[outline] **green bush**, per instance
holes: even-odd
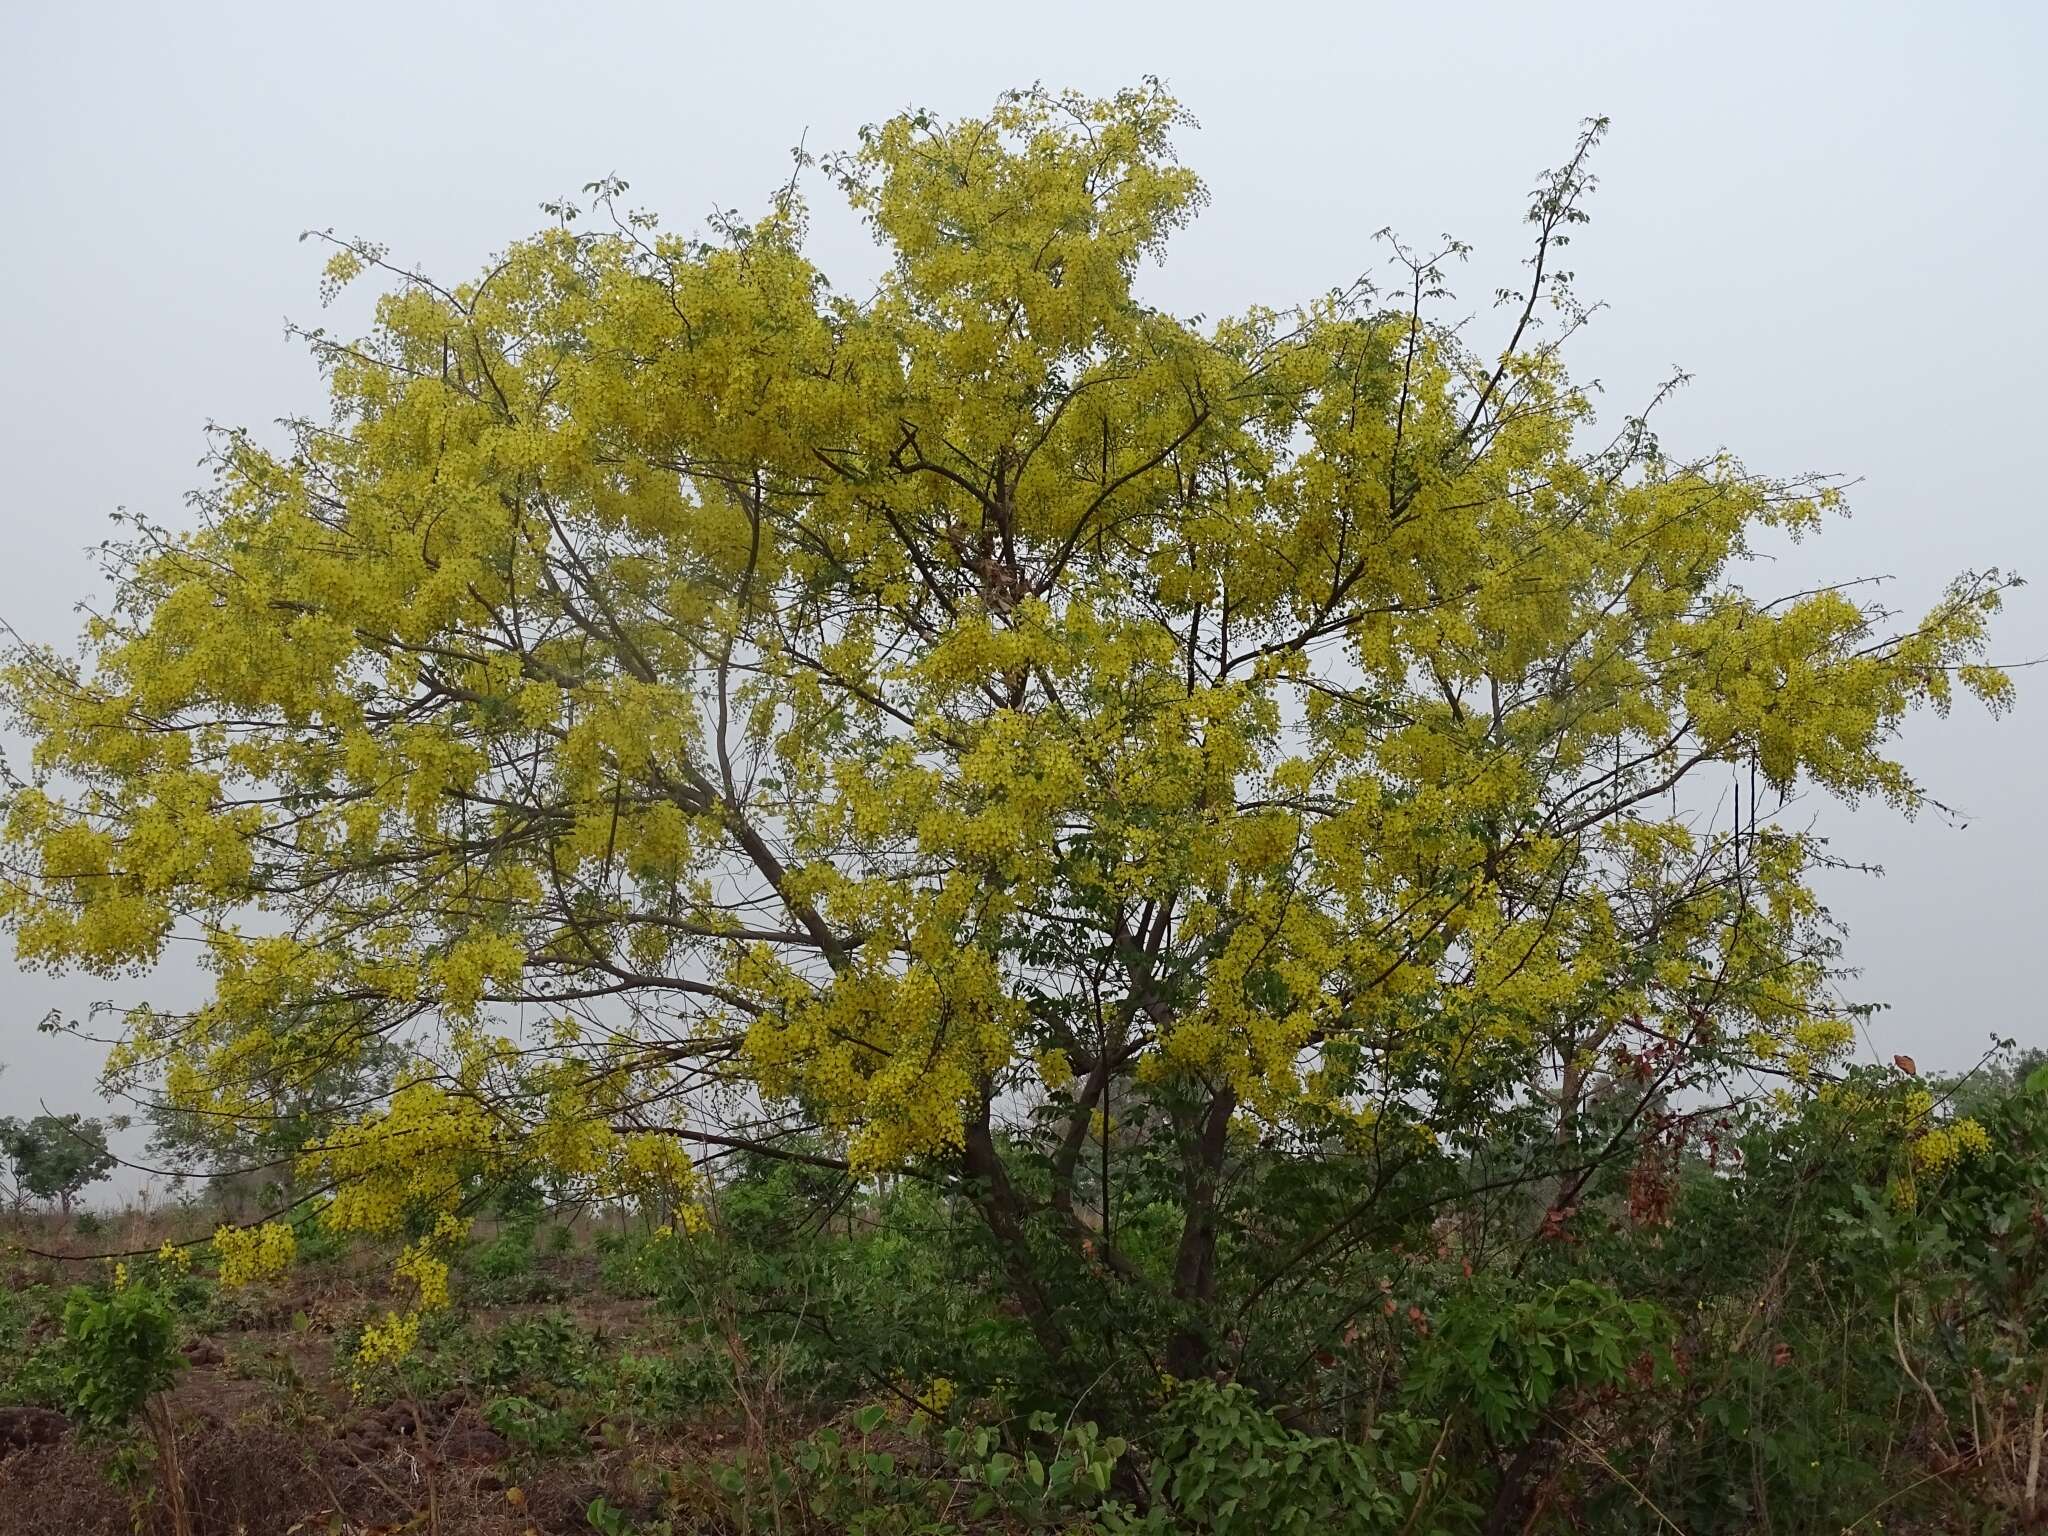
[[[700,1470],[682,1502],[712,1514],[711,1529],[739,1531],[794,1530],[880,1536],[905,1536],[989,1530],[1148,1532],[1128,1506],[1110,1494],[1117,1464],[1127,1449],[1122,1441],[1103,1437],[1092,1422],[1059,1428],[1050,1417],[1036,1418],[1015,1443],[990,1427],[937,1430],[929,1421],[895,1424],[883,1404],[867,1404],[848,1414],[843,1425],[826,1426],[788,1445],[740,1453]]]
[[[1369,1435],[1356,1440],[1314,1436],[1286,1428],[1241,1385],[1200,1383],[1180,1387],[1172,1395],[1153,1466],[1153,1506],[1146,1517],[1127,1528],[1148,1533],[1199,1532],[1222,1536],[1381,1536],[1404,1528],[1432,1491],[1423,1483],[1435,1423],[1402,1415],[1383,1418]]]
[[[184,1362],[177,1348],[177,1326],[169,1305],[155,1289],[136,1284],[101,1293],[78,1286],[68,1294],[62,1318],[65,1343],[64,1380],[68,1411],[83,1424],[106,1433],[127,1428],[155,1396],[170,1385]]]
[[[121,1441],[109,1467],[119,1480],[139,1475],[144,1450],[152,1458],[174,1536],[188,1536],[190,1526],[175,1424],[164,1393],[185,1363],[177,1348],[177,1325],[172,1309],[158,1290],[148,1284],[117,1284],[108,1292],[76,1287],[67,1296],[63,1317],[65,1352],[61,1366],[67,1412],[91,1432]],[[147,1441],[129,1438],[139,1420],[147,1426]]]
[[[0,1400],[11,1403],[60,1408],[66,1404],[68,1390],[64,1362],[66,1348],[59,1325],[59,1299],[49,1286],[37,1284],[14,1290],[0,1290]]]

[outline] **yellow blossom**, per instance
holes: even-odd
[[[296,1235],[291,1226],[281,1221],[270,1221],[252,1228],[236,1228],[223,1225],[214,1233],[213,1244],[220,1261],[220,1282],[230,1288],[280,1276],[290,1265],[297,1252]]]

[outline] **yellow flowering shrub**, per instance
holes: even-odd
[[[1936,1179],[1964,1161],[1989,1151],[1991,1141],[1983,1125],[1971,1117],[1941,1119],[1935,1094],[1919,1082],[1887,1091],[1853,1083],[1823,1085],[1818,1094],[1820,1101],[1844,1113],[1852,1135],[1874,1134],[1891,1167],[1887,1180],[1888,1197],[1901,1211],[1917,1208],[1922,1180]]]

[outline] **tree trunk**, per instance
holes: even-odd
[[[1184,1320],[1167,1342],[1167,1370],[1179,1379],[1192,1379],[1214,1368],[1215,1342],[1207,1314],[1215,1291],[1216,1203],[1227,1142],[1228,1125],[1237,1103],[1235,1089],[1227,1085],[1213,1096],[1196,1133],[1184,1150],[1186,1210],[1174,1271],[1173,1298],[1184,1310]]]
[[[1539,1429],[1520,1449],[1501,1472],[1501,1480],[1483,1528],[1484,1536],[1510,1536],[1523,1528],[1533,1475],[1548,1448],[1548,1437]]]
[[[1064,1353],[1068,1342],[1064,1330],[1053,1316],[1031,1261],[1022,1208],[993,1142],[986,1105],[979,1115],[966,1123],[962,1160],[964,1171],[975,1184],[973,1198],[991,1232],[1009,1280],[1012,1295],[1045,1353],[1055,1359]]]
[[[1568,1039],[1563,1048],[1554,1143],[1561,1164],[1568,1159],[1576,1140],[1579,1107],[1584,1090],[1583,1075],[1577,1064],[1576,1046]],[[1571,1176],[1561,1171],[1552,1182],[1547,1204],[1552,1209],[1560,1209],[1568,1198],[1571,1187]]]

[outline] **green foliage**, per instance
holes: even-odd
[[[1533,1295],[1517,1295],[1510,1286],[1496,1283],[1464,1290],[1448,1298],[1440,1311],[1433,1341],[1419,1352],[1409,1388],[1410,1397],[1449,1409],[1465,1405],[1493,1439],[1517,1443],[1528,1439],[1560,1396],[1618,1386],[1635,1370],[1646,1385],[1668,1358],[1669,1327],[1653,1304],[1625,1301],[1606,1286],[1578,1278]]]
[[[578,1417],[560,1404],[540,1401],[516,1393],[491,1398],[485,1405],[484,1416],[487,1422],[518,1450],[536,1455],[558,1455],[580,1447],[583,1437],[583,1426]]]
[[[141,1414],[153,1396],[170,1385],[183,1362],[176,1346],[176,1321],[168,1304],[154,1288],[129,1284],[104,1292],[75,1287],[67,1298],[62,1319],[66,1351],[63,1370],[67,1410],[81,1422],[104,1433],[125,1429]]]
[[[23,1122],[12,1117],[0,1118],[0,1154],[8,1159],[17,1188],[41,1200],[57,1200],[67,1215],[78,1192],[108,1176],[118,1162],[106,1144],[107,1123],[72,1113],[61,1115],[42,1114]]]
[[[309,1074],[300,1063],[290,1070],[261,1069],[249,1086],[264,1095],[268,1113],[250,1118],[191,1111],[166,1100],[152,1103],[145,1118],[150,1128],[149,1160],[159,1166],[207,1176],[210,1192],[230,1208],[255,1203],[270,1209],[287,1202],[294,1192],[294,1162],[309,1142],[317,1139],[336,1111],[369,1101],[389,1089],[405,1056],[395,1043],[374,1037],[362,1042],[354,1055],[322,1059]]]
[[[296,1217],[291,1223],[295,1242],[295,1262],[301,1266],[316,1266],[337,1262],[349,1248],[349,1242],[346,1237],[331,1230],[318,1220],[316,1211],[310,1211]]]
[[[1000,1274],[985,1229],[971,1208],[910,1180],[865,1198],[842,1179],[791,1163],[754,1158],[720,1192],[718,1229],[702,1238],[617,1247],[610,1261],[661,1302],[696,1345],[708,1392],[725,1383],[733,1340],[748,1360],[772,1364],[778,1393],[790,1404],[824,1407],[901,1383],[944,1377],[971,1396],[994,1392],[1063,1402],[1064,1385],[1052,1383],[1023,1323],[1003,1311]]]
[[[591,1246],[598,1259],[599,1284],[607,1294],[620,1298],[645,1299],[658,1294],[664,1282],[665,1267],[655,1245],[646,1235],[630,1231],[618,1232],[604,1231],[596,1235]]]
[[[807,1168],[748,1161],[719,1197],[719,1231],[689,1243],[608,1238],[600,1244],[667,1302],[686,1340],[673,1369],[702,1401],[774,1385],[773,1402],[825,1411],[883,1389],[915,1396],[941,1375],[958,1394],[914,1454],[897,1447],[886,1485],[838,1429],[782,1455],[733,1462],[720,1473],[724,1529],[766,1529],[873,1501],[867,1529],[947,1529],[933,1520],[1083,1521],[1105,1531],[1378,1531],[1465,1536],[1498,1519],[1538,1534],[1588,1530],[1739,1535],[1759,1528],[1830,1536],[1880,1502],[1892,1520],[2009,1521],[2024,1493],[2033,1387],[2048,1364],[2042,1206],[2048,1187],[2048,1071],[2006,1075],[1971,1105],[1985,1147],[1920,1083],[1894,1072],[1859,1071],[1803,1094],[1685,1119],[1631,1100],[1601,1106],[1580,1130],[1598,1148],[1641,1115],[1645,1126],[1577,1189],[1566,1217],[1510,1182],[1499,1197],[1461,1196],[1444,1159],[1423,1164],[1365,1229],[1374,1239],[1293,1266],[1263,1232],[1326,1224],[1345,1198],[1314,1169],[1250,1146],[1236,1152],[1218,1284],[1240,1306],[1273,1276],[1289,1315],[1225,1340],[1238,1380],[1180,1382],[1158,1403],[1158,1358],[1175,1320],[1124,1310],[1103,1276],[1080,1273],[1048,1292],[1064,1316],[1116,1319],[1112,1335],[1077,1333],[1070,1379],[1033,1375],[1029,1333],[1003,1308],[1004,1275],[979,1223],[948,1224],[945,1200],[922,1183],[860,1192]],[[1175,1232],[1174,1170],[1133,1160],[1115,1168],[1132,1202],[1117,1210],[1125,1252],[1146,1253],[1148,1231]],[[1507,1132],[1472,1156],[1496,1168],[1535,1154]],[[732,1343],[758,1376],[735,1375]],[[1059,1436],[1096,1437],[1090,1453]]]
[[[649,1524],[638,1523],[602,1495],[591,1502],[586,1511],[586,1519],[591,1528],[603,1536],[668,1536],[673,1527],[666,1521]]]
[[[1606,1516],[1621,1530],[1656,1529],[1644,1498],[1699,1536],[1758,1528],[1833,1533],[1880,1506],[1890,1527],[1947,1519],[1969,1528],[2003,1529],[2023,1504],[2034,1437],[2032,1405],[2048,1370],[2042,1237],[2048,1230],[2048,1080],[1995,1072],[1970,1105],[1986,1146],[1944,1163],[1940,1133],[1957,1123],[1910,1078],[1864,1070],[1795,1101],[1783,1112],[1753,1112],[1728,1127],[1718,1168],[1698,1159],[1680,1170],[1669,1220],[1649,1230],[1596,1233],[1569,1257],[1570,1268],[1604,1271],[1622,1290],[1653,1297],[1673,1323],[1677,1378],[1629,1386],[1577,1423],[1604,1438],[1609,1459],[1626,1470],[1641,1496],[1607,1476]]]
[[[1060,1426],[1049,1416],[1035,1416],[1017,1437],[1006,1436],[989,1427],[934,1430],[929,1420],[896,1421],[884,1404],[870,1403],[785,1447],[743,1452],[708,1469],[686,1496],[691,1504],[709,1508],[712,1529],[736,1531],[796,1530],[867,1536],[929,1536],[968,1531],[1149,1531],[1130,1506],[1111,1493],[1116,1470],[1128,1447],[1121,1440],[1103,1437],[1091,1422]]]
[[[476,1250],[470,1257],[468,1268],[476,1278],[497,1288],[530,1276],[535,1268],[535,1256],[530,1229],[513,1228],[502,1232]]]
[[[1123,1438],[1103,1436],[1092,1421],[1059,1423],[1051,1414],[1040,1412],[1029,1417],[1026,1436],[1014,1443],[1018,1453],[998,1448],[1002,1438],[987,1428],[954,1427],[941,1436],[942,1465],[952,1470],[957,1483],[974,1490],[967,1512],[970,1522],[998,1513],[1031,1529],[1057,1527],[1084,1513],[1112,1523],[1130,1518],[1129,1508],[1110,1496],[1118,1469],[1129,1448]]]
[[[742,1157],[714,1196],[714,1230],[698,1235],[602,1233],[594,1249],[608,1284],[657,1301],[629,1345],[563,1310],[516,1316],[488,1329],[458,1311],[428,1317],[414,1355],[368,1381],[370,1396],[426,1400],[456,1389],[507,1442],[524,1481],[582,1457],[617,1454],[711,1416],[744,1413],[765,1432],[681,1472],[649,1464],[586,1516],[595,1531],[959,1533],[999,1530],[1162,1536],[1307,1532],[1337,1536],[1474,1536],[1489,1528],[1650,1536],[1671,1521],[1691,1536],[1832,1535],[1877,1508],[1891,1529],[2022,1529],[2033,1410],[2048,1356],[2048,1068],[1976,1076],[1967,1133],[1946,1084],[1865,1069],[1794,1095],[1646,1130],[1577,1189],[1567,1217],[1512,1184],[1497,1201],[1460,1194],[1446,1155],[1420,1164],[1358,1244],[1288,1267],[1264,1234],[1341,1215],[1343,1193],[1293,1159],[1250,1144],[1234,1150],[1218,1250],[1220,1293],[1242,1309],[1272,1277],[1289,1315],[1216,1341],[1235,1378],[1172,1381],[1159,1361],[1178,1319],[1118,1308],[1105,1276],[1048,1268],[1050,1304],[1065,1318],[1113,1317],[1120,1331],[1077,1332],[1072,1376],[1046,1373],[1008,1299],[1000,1257],[974,1212],[924,1180],[864,1186],[802,1163]],[[176,1368],[175,1319],[221,1327],[234,1298],[174,1259],[132,1261],[126,1286],[59,1297],[43,1286],[0,1294],[0,1393],[70,1410],[105,1433],[131,1420]],[[555,1269],[518,1202],[464,1262],[467,1296]],[[1173,1167],[1134,1158],[1113,1170],[1130,1191],[1121,1240],[1134,1255],[1177,1228]],[[1494,1168],[1529,1154],[1510,1134],[1472,1154]],[[1613,1138],[1626,1104],[1584,1128],[1589,1142]]]
[[[1353,1441],[1288,1430],[1242,1386],[1199,1383],[1177,1389],[1166,1413],[1155,1465],[1155,1503],[1146,1520],[1129,1528],[1149,1532],[1202,1532],[1222,1536],[1310,1536],[1378,1536],[1401,1529],[1432,1492],[1424,1483],[1433,1424],[1403,1415],[1380,1420],[1369,1434]]]
[[[464,1261],[465,1300],[477,1305],[500,1305],[563,1300],[564,1292],[557,1280],[538,1266],[532,1227],[515,1226],[506,1228],[470,1252]]]
[[[484,1361],[477,1378],[487,1387],[503,1390],[529,1383],[551,1382],[567,1388],[583,1384],[603,1365],[593,1338],[564,1313],[555,1312],[507,1321],[486,1343]]]
[[[67,1398],[63,1340],[58,1316],[61,1298],[47,1285],[36,1284],[13,1289],[0,1288],[0,1401],[62,1408]]]
[[[539,1232],[546,1210],[546,1196],[537,1183],[529,1179],[516,1179],[499,1185],[489,1201],[497,1216],[497,1229],[489,1238],[468,1250],[461,1261],[465,1301],[479,1305],[500,1305],[560,1301],[565,1295],[557,1279],[539,1264]],[[566,1235],[566,1228],[556,1228],[554,1233]]]

